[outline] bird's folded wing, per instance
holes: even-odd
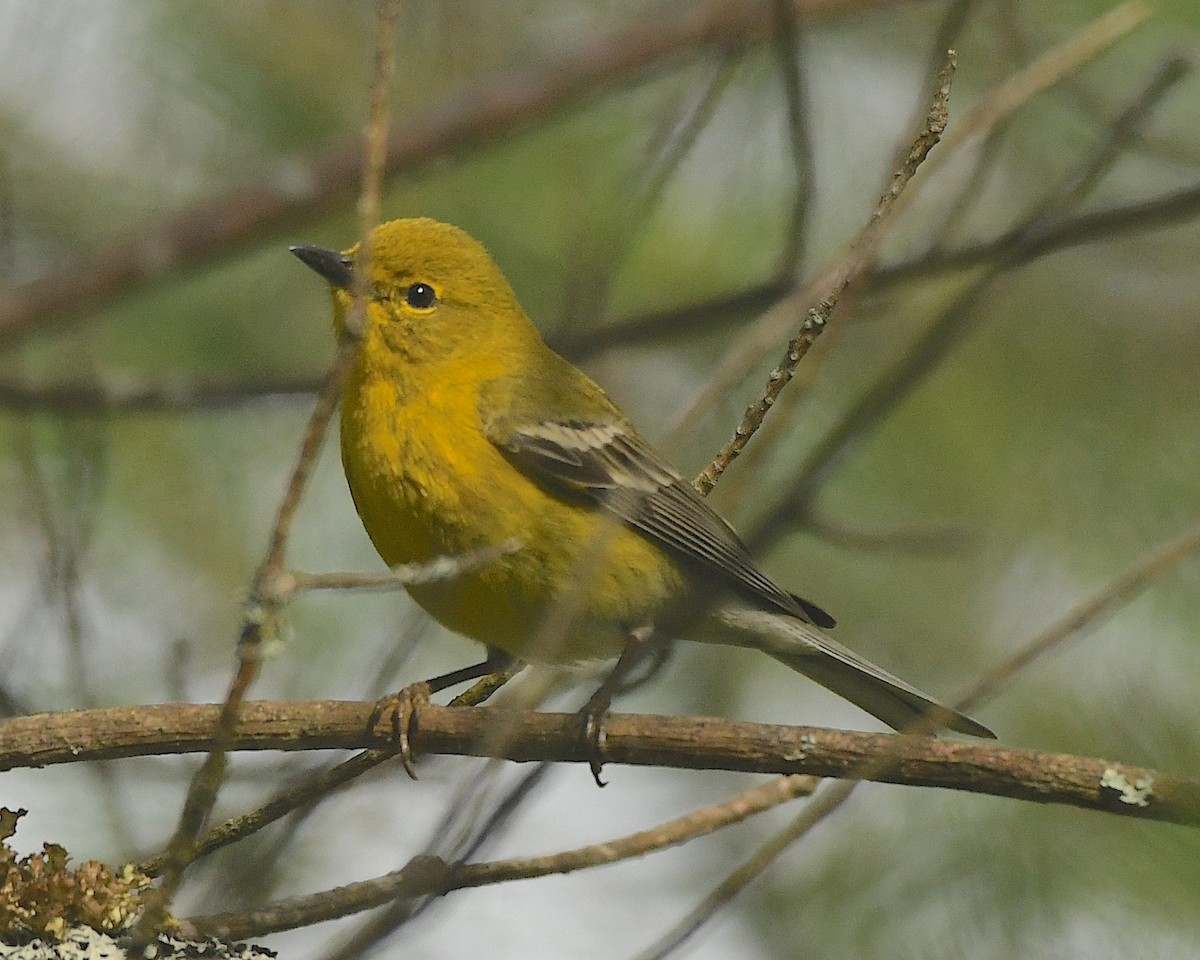
[[[489,438],[519,470],[545,486],[584,495],[637,530],[691,559],[718,571],[777,609],[823,627],[833,626],[833,619],[818,607],[783,590],[759,568],[734,530],[701,498],[688,481],[669,466],[622,421],[552,420],[518,422],[505,418],[484,425]]]

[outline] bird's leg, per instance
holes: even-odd
[[[487,700],[505,684],[526,668],[526,663],[490,647],[489,658],[487,662],[490,666],[490,671],[469,688],[450,701],[448,705],[454,707],[467,707],[479,705]]]
[[[589,766],[597,786],[606,786],[600,776],[603,765],[606,760],[604,742],[604,719],[616,694],[639,684],[654,674],[665,660],[665,654],[658,653],[655,648],[663,648],[664,644],[653,644],[654,634],[652,626],[642,626],[628,631],[625,647],[613,668],[590,698],[582,711],[584,749],[589,757]],[[632,671],[642,660],[648,651],[653,653],[654,658],[646,675],[627,684]]]
[[[513,657],[498,648],[488,647],[485,661],[437,676],[424,682],[429,688],[428,692],[432,694],[467,681],[476,680],[483,677],[502,673],[515,662]]]
[[[453,705],[473,705],[486,699],[524,666],[502,650],[489,647],[486,659],[479,663],[440,675],[428,680],[409,685],[397,693],[388,695],[377,701],[369,722],[372,729],[380,722],[390,721],[393,739],[405,770],[412,779],[416,780],[411,744],[411,732],[419,706],[428,702],[430,695],[461,683],[482,678],[486,681],[477,684],[454,700]]]
[[[655,634],[647,639],[636,662],[629,664],[631,668],[642,668],[640,673],[634,674],[633,669],[626,672],[615,692],[616,695],[623,695],[639,688],[654,679],[666,665],[674,648],[671,644],[665,641],[661,634]]]

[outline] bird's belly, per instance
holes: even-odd
[[[561,663],[619,655],[632,629],[653,624],[659,614],[683,589],[683,579],[675,564],[639,535],[600,516],[590,516],[576,535],[563,535],[562,526],[576,526],[577,517],[555,517],[550,509],[528,528],[530,539],[510,554],[454,580],[410,587],[410,595],[445,627],[518,657],[537,662]]]
[[[515,471],[493,448],[449,448],[436,437],[402,438],[396,449],[352,447],[357,437],[343,428],[343,459],[353,499],[368,535],[387,565],[418,563],[513,544],[515,551],[451,580],[408,587],[410,595],[436,620],[451,630],[524,659],[557,663],[619,655],[631,630],[653,623],[659,611],[684,591],[684,578],[676,563],[653,542],[592,507],[556,497]]]

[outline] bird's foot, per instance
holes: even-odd
[[[409,685],[397,693],[386,696],[377,701],[370,720],[370,726],[373,731],[377,725],[386,723],[390,726],[393,742],[406,772],[412,780],[417,780],[412,749],[412,736],[415,726],[419,707],[428,703],[432,689],[429,681]]]
[[[643,660],[648,651],[654,653],[656,649],[666,649],[663,645],[653,643],[654,635],[651,627],[645,626],[628,630],[626,645],[616,663],[581,711],[583,748],[593,777],[598,787],[604,787],[607,783],[601,779],[601,772],[606,759],[604,722],[615,695],[641,683],[655,672],[665,658],[656,653],[646,676],[630,683],[632,672]]]
[[[602,684],[589,699],[580,714],[582,722],[582,742],[584,753],[588,760],[590,771],[597,786],[603,788],[607,783],[601,779],[602,768],[607,759],[605,748],[605,719],[611,705],[612,691],[610,684]]]

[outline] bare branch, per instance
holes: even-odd
[[[884,193],[871,217],[850,245],[845,256],[828,274],[828,283],[816,306],[809,310],[798,335],[790,340],[785,357],[769,376],[767,384],[757,400],[750,405],[732,437],[693,482],[702,496],[711,491],[723,472],[738,455],[761,425],[767,413],[794,374],[796,367],[823,330],[839,300],[849,285],[863,274],[875,257],[883,237],[883,225],[913,175],[940,138],[946,126],[951,79],[956,66],[955,53],[949,50],[943,69],[940,73],[924,125],[904,158],[893,173],[889,189]]]
[[[872,434],[904,397],[908,396],[972,330],[980,315],[974,310],[994,281],[1048,249],[1049,241],[1086,235],[1097,214],[1079,216],[1065,235],[1056,221],[1079,202],[1118,158],[1120,150],[1183,74],[1183,66],[1168,60],[1153,76],[1098,140],[1091,153],[1064,176],[1029,215],[1000,238],[983,245],[990,255],[978,259],[978,272],[893,365],[889,367],[811,451],[789,487],[789,493],[766,514],[746,540],[754,547],[762,550],[783,535],[790,527],[809,518],[820,491],[836,469]],[[1161,204],[1142,205],[1140,216],[1152,221],[1156,215],[1180,216],[1187,210],[1200,207],[1200,189],[1189,202],[1181,202],[1177,194],[1165,209]],[[954,254],[930,254],[930,260],[945,264]],[[1106,220],[1128,220],[1107,210]]]
[[[373,880],[363,881],[315,894],[277,902],[259,910],[190,918],[180,922],[188,936],[206,935],[230,939],[250,938],[301,927],[396,902],[468,888],[573,872],[644,856],[709,834],[812,791],[816,778],[795,775],[776,778],[719,804],[713,804],[641,832],[545,856],[451,865],[436,857],[417,857],[402,869]]]
[[[659,941],[637,956],[637,960],[661,960],[684,943],[723,906],[733,900],[741,891],[766,870],[775,859],[838,808],[847,800],[858,785],[858,781],[844,781],[826,787],[785,827],[757,848],[749,858],[726,876],[684,919],[670,929]]]
[[[227,769],[226,751],[237,721],[237,713],[261,669],[263,644],[277,631],[281,604],[271,588],[283,571],[285,554],[294,520],[338,400],[342,385],[357,354],[357,343],[348,338],[339,345],[337,357],[318,397],[305,431],[295,465],[276,514],[266,554],[252,585],[237,649],[237,667],[212,733],[208,755],[190,782],[177,826],[162,856],[161,883],[133,933],[134,945],[147,945],[165,921],[169,905],[187,867],[196,857],[195,843],[210,816]],[[364,136],[362,186],[359,203],[360,225],[364,238],[377,221],[382,187],[387,125],[387,96],[394,65],[395,30],[400,10],[399,0],[384,0],[380,6],[369,116]],[[356,290],[354,313],[361,317],[366,297]]]
[[[795,178],[793,202],[779,268],[781,276],[797,276],[803,263],[809,223],[815,191],[815,165],[803,68],[799,60],[801,56],[801,39],[794,6],[787,0],[772,0],[771,7],[774,32],[773,46],[782,77],[787,107],[789,143]]]
[[[127,236],[0,297],[0,351],[10,348],[25,337],[80,318],[178,270],[220,260],[244,250],[286,225],[342,208],[356,187],[365,159],[364,144],[357,138],[336,144],[315,158],[290,160],[259,183],[213,199],[166,220],[149,223]],[[680,59],[717,47],[761,40],[767,35],[769,18],[757,3],[746,0],[714,0],[684,16],[648,19],[617,33],[581,44],[557,61],[483,79],[474,88],[401,126],[387,141],[386,176],[413,172],[436,160],[463,153],[546,122],[563,111],[616,86],[640,81],[651,71],[675,66]],[[878,4],[879,0],[796,0],[797,15],[808,18],[831,16]]]
[[[888,783],[961,790],[1045,803],[1058,803],[1135,817],[1192,825],[1200,825],[1200,782],[1191,778],[1103,760],[955,740],[737,722],[712,718],[616,714],[606,719],[606,755],[612,762],[642,766],[860,778],[874,767],[880,770],[869,778]],[[0,770],[97,759],[200,752],[208,750],[221,706],[174,704],[115,708],[18,717],[0,723]],[[519,762],[542,761],[588,763],[576,714],[532,713],[521,715],[512,736],[498,744],[490,735],[498,724],[510,724],[514,712],[497,706],[462,709],[420,704],[411,740],[419,753],[498,757]],[[237,714],[231,750],[356,749],[392,745],[393,732],[386,721],[369,728],[376,705],[366,701],[245,702]],[[1116,775],[1148,787],[1138,794],[1112,789]]]
[[[874,285],[881,287],[917,277],[983,266],[1003,258],[1013,265],[1022,265],[1049,253],[1102,240],[1186,222],[1200,215],[1200,184],[1154,198],[1082,214],[1043,226],[1034,232],[1010,231],[999,237],[952,251],[932,253],[906,262],[880,267],[872,279]]]

